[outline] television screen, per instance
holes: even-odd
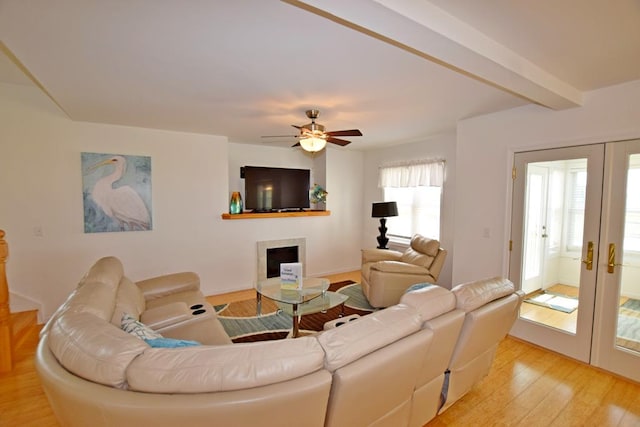
[[[258,212],[268,212],[280,210],[300,210],[304,208],[309,208],[310,170],[267,167],[244,166],[245,198],[244,203],[246,208]]]

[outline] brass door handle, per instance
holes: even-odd
[[[607,272],[613,275],[614,271],[614,267],[616,266],[620,266],[623,264],[615,263],[615,244],[610,242],[609,247],[608,255]]]
[[[593,266],[593,257],[594,245],[592,241],[588,241],[586,260],[582,260],[581,262],[585,264],[587,270],[592,270]]]

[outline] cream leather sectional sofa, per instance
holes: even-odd
[[[506,335],[514,320],[522,297],[508,280],[496,278],[460,285],[451,291],[434,285],[419,286],[402,297],[400,303],[314,335],[293,339],[237,344],[232,343],[200,291],[198,277],[193,273],[179,273],[134,283],[126,277],[119,259],[109,256],[98,261],[45,326],[36,356],[36,368],[53,409],[62,426],[255,426],[421,426],[452,404],[488,373],[499,341]],[[163,337],[199,341],[202,345],[174,348],[156,348],[121,328],[121,319],[125,313],[154,327]]]

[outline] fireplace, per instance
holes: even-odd
[[[280,274],[280,264],[285,263],[299,262],[298,246],[288,246],[286,247],[276,247],[267,249],[267,270],[266,272],[267,278],[278,277]]]
[[[257,271],[257,280],[261,281],[271,277],[275,277],[279,276],[279,271],[280,263],[287,262],[301,262],[303,265],[303,275],[305,270],[306,252],[306,241],[303,237],[302,238],[288,239],[268,241],[257,242],[257,256],[258,262]]]

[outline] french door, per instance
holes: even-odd
[[[510,279],[527,294],[511,334],[515,336],[574,358],[640,381],[640,257],[640,141],[620,142],[516,153],[514,157],[514,176],[511,238]]]
[[[606,144],[605,185],[603,190],[604,204],[602,212],[601,239],[599,254],[598,283],[594,324],[595,324],[591,364],[640,382],[640,140]]]
[[[587,253],[588,248],[598,247],[604,159],[604,144],[515,153],[511,239],[512,245],[509,276],[516,286],[526,292],[526,296],[511,334],[568,356],[588,363],[590,359],[596,284],[597,260],[586,256],[592,253],[595,258],[598,254],[592,251]],[[541,277],[538,289],[526,288],[521,285],[530,283],[532,273]],[[542,170],[547,178],[547,184],[540,190],[538,182]],[[561,303],[568,301],[577,302],[577,309],[567,305],[563,312]],[[540,247],[541,253],[532,254],[526,248]],[[531,221],[532,216],[544,217],[544,222]],[[526,227],[533,226],[539,229],[525,232]],[[532,263],[540,266],[540,272],[531,267]],[[541,215],[542,205],[546,215]]]

